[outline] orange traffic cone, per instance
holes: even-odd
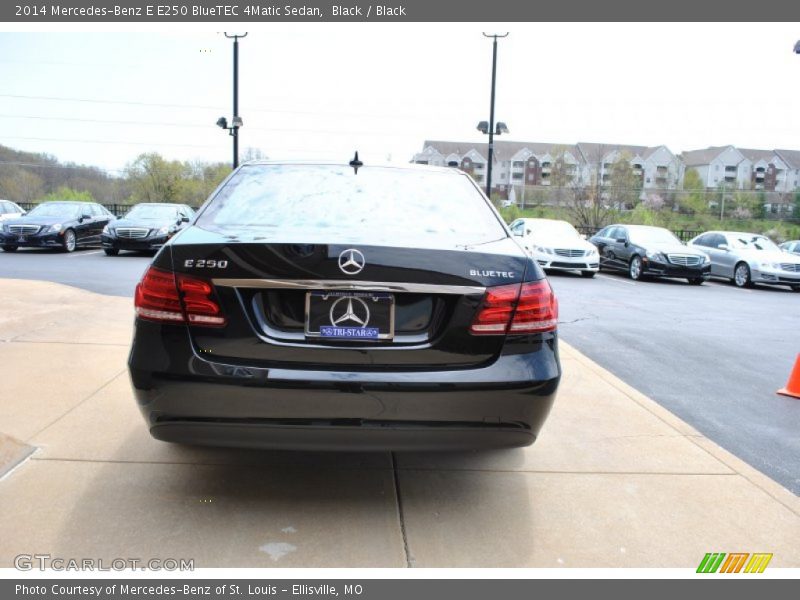
[[[777,391],[778,394],[784,395],[800,399],[800,354],[798,354],[795,364],[786,387]]]

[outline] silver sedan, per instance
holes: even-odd
[[[793,291],[800,292],[800,258],[783,251],[766,236],[752,233],[716,231],[710,231],[696,237],[687,244],[705,252],[711,257],[711,276],[730,279],[739,287],[750,287],[755,283],[771,285],[783,285],[791,287]]]
[[[780,245],[780,247],[783,251],[800,256],[800,240],[794,240],[792,241],[788,241]]]

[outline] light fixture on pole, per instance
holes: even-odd
[[[491,182],[494,147],[493,149],[494,135],[499,135],[510,132],[504,122],[498,122],[496,128],[494,120],[495,102],[496,69],[497,57],[497,39],[507,37],[509,33],[501,34],[490,34],[482,33],[486,38],[493,38],[493,56],[491,86],[490,111],[490,122],[482,121],[478,123],[478,130],[485,134],[489,135],[487,172],[486,191],[487,197],[491,198]]]
[[[225,117],[220,117],[216,123],[220,128],[228,130],[229,134],[233,139],[233,158],[232,163],[234,170],[238,165],[239,161],[238,154],[238,131],[243,125],[242,119],[238,113],[238,40],[247,36],[247,31],[243,34],[229,34],[225,32],[225,37],[234,40],[233,45],[233,116],[230,125]]]

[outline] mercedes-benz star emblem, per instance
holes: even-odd
[[[357,249],[347,249],[340,253],[338,263],[340,270],[347,275],[355,275],[361,272],[365,265],[365,259],[363,254]]]
[[[345,326],[349,322],[362,328],[366,327],[370,318],[370,312],[366,302],[361,298],[354,296],[343,296],[335,301],[331,307],[329,314],[331,325],[336,326]]]

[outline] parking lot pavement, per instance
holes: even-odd
[[[16,554],[48,553],[63,558],[194,558],[196,566],[372,566],[393,567],[474,566],[695,567],[707,551],[773,552],[771,567],[800,567],[800,500],[577,351],[562,344],[563,382],[552,416],[534,447],[508,451],[464,453],[322,453],[272,452],[186,447],[150,439],[128,386],[125,360],[131,333],[132,301],[45,282],[2,280],[0,304],[5,309],[0,328],[0,360],[5,374],[0,416],[3,432],[38,450],[0,481],[0,566],[11,566]]]
[[[749,291],[717,279],[695,287],[682,280],[655,280],[634,282],[623,275],[604,272],[591,281],[572,274],[552,274],[549,279],[560,301],[560,336],[596,362],[697,428],[700,432],[800,496],[800,401],[774,393],[786,383],[800,348],[800,295],[786,288],[759,286]]]

